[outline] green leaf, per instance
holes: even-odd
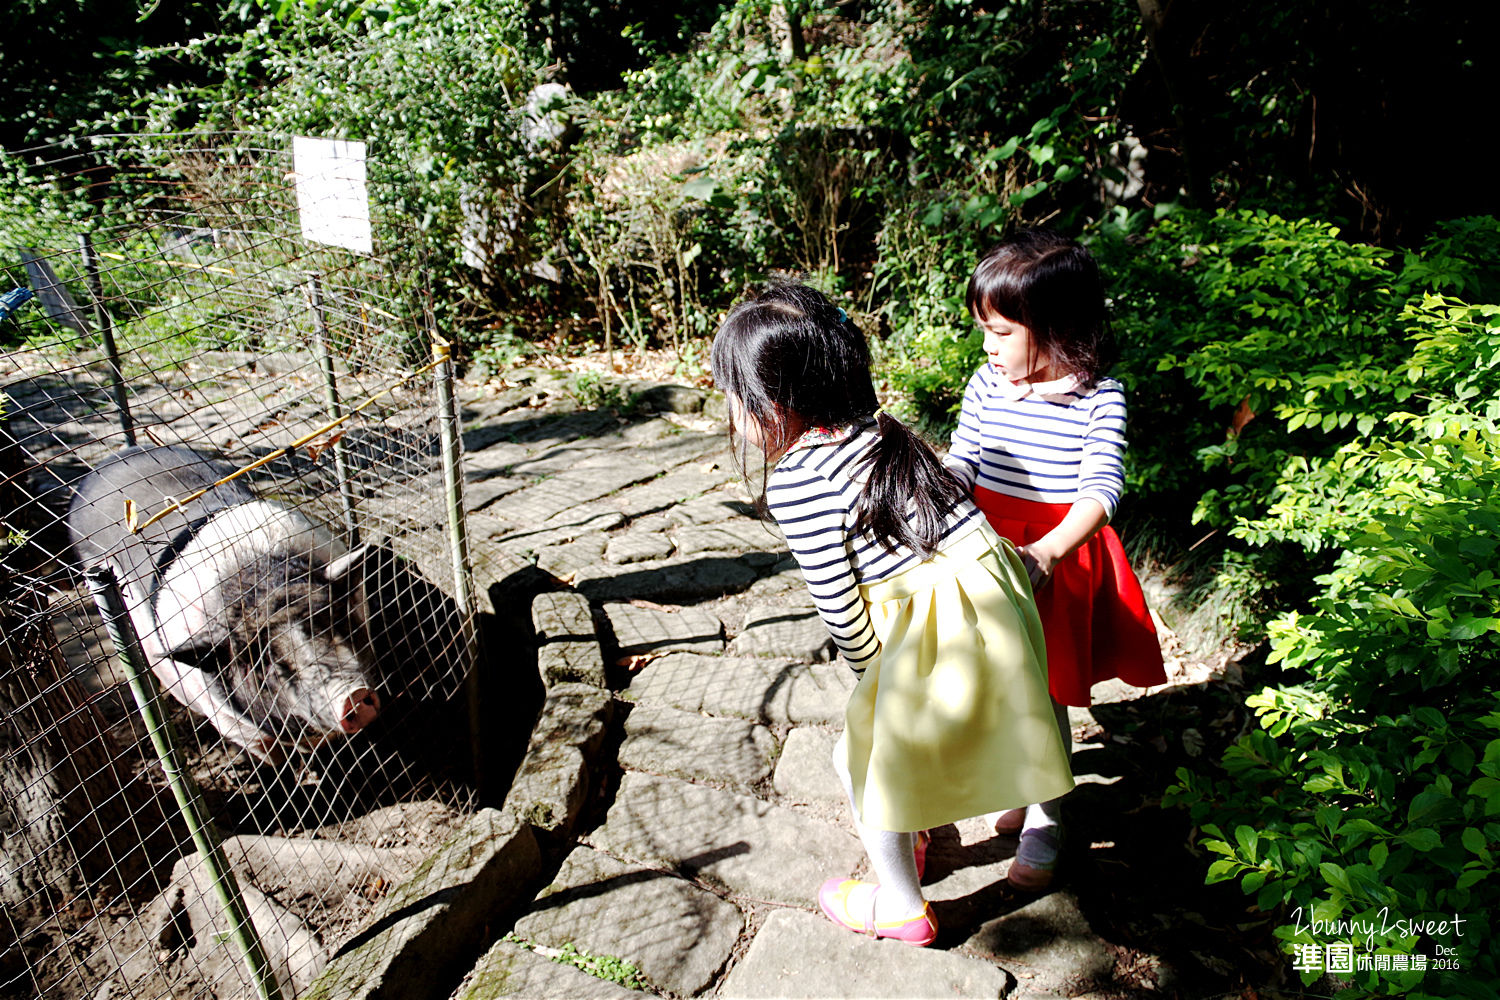
[[[1404,833],[1397,838],[1410,846],[1417,851],[1426,852],[1434,850],[1442,846],[1442,839],[1436,830],[1429,828],[1423,828]]]
[[[1330,862],[1323,862],[1319,867],[1320,872],[1326,882],[1341,890],[1346,894],[1352,894],[1351,884],[1342,867]]]
[[[1206,878],[1206,884],[1212,884],[1231,879],[1240,866],[1236,861],[1229,859],[1221,859],[1210,864]]]
[[[1247,825],[1239,825],[1235,831],[1235,837],[1245,857],[1252,862],[1256,859],[1256,851],[1258,844],[1258,834],[1253,828]]]
[[[1481,881],[1487,878],[1491,873],[1489,870],[1469,870],[1460,875],[1456,883],[1456,887],[1461,890],[1470,888]]]
[[[1464,830],[1461,839],[1464,847],[1476,854],[1481,854],[1485,852],[1487,847],[1487,841],[1482,831],[1472,826]]]
[[[711,178],[699,177],[683,185],[682,192],[687,197],[705,201],[711,200],[718,187],[718,182]]]

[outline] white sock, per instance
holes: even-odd
[[[1045,802],[1028,805],[1022,830],[1054,828],[1060,825],[1062,800],[1064,795]],[[1052,704],[1055,720],[1062,737],[1064,747],[1071,761],[1072,745],[1067,706],[1061,704],[1053,699]]]
[[[924,902],[914,863],[914,842],[912,833],[873,830],[859,824],[858,829],[880,889],[876,896],[875,919],[882,922],[903,920],[921,914]]]
[[[844,742],[841,738],[832,755],[835,770],[851,803],[856,830],[870,859],[875,879],[880,888],[875,897],[875,919],[880,922],[899,921],[918,915],[922,911],[925,901],[922,895],[915,865],[913,833],[878,830],[867,827],[860,819],[857,808],[853,808],[852,780],[844,758]]]

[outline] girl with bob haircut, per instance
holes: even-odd
[[[1115,354],[1100,274],[1092,256],[1078,242],[1044,229],[1018,232],[985,254],[976,266],[967,289],[967,307],[983,333],[987,359],[969,380],[945,465],[964,484],[997,533],[1018,546],[1029,572],[1045,634],[1050,689],[1063,742],[1071,740],[1066,706],[1090,706],[1092,684],[1117,677],[1140,687],[1165,683],[1162,655],[1142,591],[1114,530],[1109,525],[1124,486],[1125,398],[1121,383],[1104,375]],[[1038,892],[1052,881],[1061,835],[1059,802],[1051,799],[994,817],[997,833],[1021,835],[1008,880],[1019,889]]]

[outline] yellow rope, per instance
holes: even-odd
[[[415,378],[434,369],[448,360],[451,355],[451,344],[434,334],[433,361],[415,370],[393,385],[370,397],[348,413],[307,434],[288,445],[267,455],[208,486],[180,500],[169,498],[165,507],[143,523],[136,524],[136,506],[133,500],[125,499],[125,521],[132,534],[138,533],[173,512],[202,497],[215,488],[261,467],[343,424],[379,399]],[[329,447],[335,442],[336,438],[329,442]]]

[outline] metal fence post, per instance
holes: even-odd
[[[280,989],[246,909],[234,875],[223,854],[218,833],[205,811],[198,788],[187,772],[175,732],[163,711],[155,679],[146,665],[137,634],[125,606],[113,569],[100,565],[85,571],[87,583],[101,614],[140,713],[183,818],[207,870],[233,936],[261,1000],[282,1000]]]
[[[128,445],[136,445],[134,422],[128,404],[119,353],[114,336],[112,319],[104,304],[102,282],[90,233],[79,233],[79,238],[83,263],[87,276],[88,287],[109,365],[112,391],[117,407],[120,423]]]
[[[475,606],[463,490],[462,457],[458,410],[450,345],[437,336],[435,327],[432,331],[436,384],[438,396],[440,438],[451,558],[455,580],[455,594],[461,617],[461,637],[470,730],[470,749],[476,787],[483,791],[485,785],[481,701],[483,692],[477,662],[477,635],[474,620]]]
[[[314,320],[314,338],[318,359],[324,380],[327,415],[331,421],[344,417],[331,353],[328,344],[326,315],[324,311],[320,275],[315,272],[310,275],[309,290]],[[331,446],[341,499],[347,542],[352,547],[359,543],[359,529],[355,514],[355,500],[352,481],[349,476],[342,441],[336,439]]]

